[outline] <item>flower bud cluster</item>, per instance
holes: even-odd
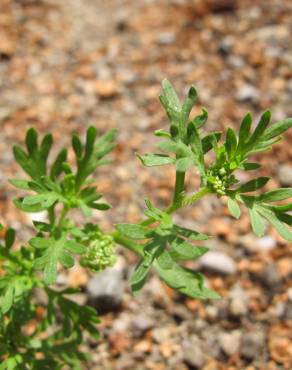
[[[88,268],[93,271],[101,271],[108,267],[112,266],[116,262],[115,247],[115,243],[113,238],[111,235],[105,234],[100,230],[96,230],[95,232],[91,234],[89,239],[86,241],[88,242],[87,246],[87,250],[80,260],[80,264],[84,267]]]
[[[216,193],[220,196],[222,196],[226,195],[226,192],[230,186],[236,183],[237,181],[234,175],[230,175],[227,170],[223,167],[221,168],[213,168],[208,170],[207,175],[207,182],[209,187]]]

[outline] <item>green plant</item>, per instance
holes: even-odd
[[[38,212],[47,210],[48,222],[33,221],[36,233],[26,246],[14,248],[15,231],[9,227],[4,234],[4,243],[0,247],[0,348],[1,370],[24,369],[81,369],[81,364],[89,355],[78,351],[85,331],[98,340],[99,335],[97,325],[99,321],[94,308],[78,305],[69,298],[76,290],[72,289],[59,290],[54,287],[57,277],[59,264],[68,269],[77,261],[84,267],[97,272],[115,263],[115,244],[124,246],[137,254],[140,260],[130,280],[131,289],[136,293],[142,288],[151,269],[155,270],[166,284],[184,294],[196,299],[217,299],[220,295],[204,286],[203,274],[184,267],[184,261],[196,259],[208,251],[207,247],[196,243],[209,239],[207,235],[175,224],[171,215],[178,209],[191,205],[210,193],[228,199],[228,207],[232,216],[239,219],[242,205],[247,207],[254,232],[260,236],[265,232],[266,219],[284,239],[291,241],[292,203],[274,204],[292,197],[292,188],[283,188],[255,195],[249,194],[265,186],[268,177],[258,177],[242,184],[236,179],[236,170],[249,171],[257,170],[261,165],[249,161],[249,156],[267,150],[281,138],[281,134],[292,126],[292,118],[269,125],[270,111],[264,113],[255,129],[251,130],[252,119],[250,114],[245,115],[237,135],[231,127],[227,129],[225,140],[220,144],[221,132],[204,133],[203,126],[209,117],[206,110],[191,120],[189,117],[197,97],[195,88],[191,87],[182,105],[170,83],[164,80],[160,100],[170,120],[170,131],[156,130],[155,136],[163,137],[158,147],[164,154],[149,154],[138,156],[145,166],[175,165],[176,177],[172,201],[166,209],[158,209],[146,198],[145,219],[136,224],[119,223],[111,234],[107,234],[97,225],[86,223],[82,225],[75,223],[68,215],[71,209],[80,209],[87,219],[94,210],[104,211],[110,208],[96,188],[91,177],[97,167],[109,163],[104,158],[114,147],[116,132],[111,130],[98,139],[96,128],[90,127],[87,131],[85,143],[75,134],[72,138],[72,147],[75,154],[75,165],[70,164],[67,160],[67,149],[62,149],[49,167],[47,163],[48,156],[53,143],[52,135],[48,134],[39,142],[37,131],[30,129],[26,135],[26,151],[17,146],[13,147],[15,159],[28,176],[28,180],[9,180],[13,185],[30,194],[14,201],[16,206],[24,212]],[[197,169],[201,187],[196,192],[185,194],[185,172]],[[41,306],[34,298],[35,289],[42,289],[47,295],[47,305]],[[213,152],[213,159],[208,166],[205,157],[208,152]]]

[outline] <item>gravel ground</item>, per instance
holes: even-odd
[[[192,82],[198,87],[199,99],[195,114],[203,105],[209,109],[208,129],[220,129],[227,126],[238,128],[245,111],[251,111],[256,121],[263,110],[271,107],[274,121],[292,115],[292,2],[288,0],[192,0],[106,0],[0,0],[0,119],[1,129],[0,152],[0,212],[3,224],[12,224],[19,232],[19,238],[25,240],[31,232],[31,219],[16,210],[10,200],[18,193],[7,184],[7,178],[21,174],[11,155],[12,143],[23,142],[26,128],[35,125],[41,132],[52,131],[57,147],[68,144],[71,131],[84,132],[89,123],[95,124],[102,132],[111,127],[119,128],[118,146],[113,155],[116,170],[103,169],[97,174],[99,186],[113,206],[113,210],[93,217],[106,228],[117,222],[135,222],[141,217],[144,197],[151,197],[160,207],[167,204],[173,184],[174,174],[172,169],[159,170],[142,168],[135,157],[135,152],[152,152],[154,147],[153,130],[167,127],[166,119],[157,99],[162,78],[168,77],[182,95]],[[177,221],[215,236],[210,246],[212,250],[198,267],[206,272],[211,286],[223,296],[222,300],[214,302],[198,302],[183,297],[165,288],[153,274],[141,295],[133,298],[125,281],[131,271],[134,258],[126,252],[121,252],[119,263],[102,277],[89,276],[78,268],[60,275],[59,284],[82,287],[82,293],[75,298],[81,302],[88,301],[99,309],[100,303],[99,290],[103,295],[106,288],[101,282],[111,279],[112,290],[107,292],[110,304],[102,315],[101,330],[104,336],[101,343],[89,342],[83,345],[91,348],[92,360],[84,369],[97,370],[243,370],[288,370],[292,368],[292,248],[271,229],[265,237],[258,239],[250,231],[247,214],[236,222],[229,217],[224,199],[208,198],[194,208],[187,209],[177,215]],[[273,151],[261,156],[263,167],[259,174],[273,176],[267,188],[292,185],[292,132]],[[198,179],[188,178],[189,187],[198,185]]]

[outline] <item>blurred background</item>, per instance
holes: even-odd
[[[0,149],[0,216],[3,223],[17,228],[19,240],[26,240],[31,232],[31,218],[15,209],[11,199],[18,194],[7,182],[8,178],[22,175],[12,158],[12,143],[23,143],[26,129],[34,125],[40,132],[52,131],[57,148],[70,143],[70,134],[75,131],[83,134],[89,124],[94,124],[102,132],[115,126],[119,129],[118,145],[113,153],[114,167],[103,167],[96,176],[99,190],[104,192],[114,209],[106,213],[94,215],[93,219],[107,229],[115,222],[137,222],[142,215],[144,197],[150,197],[159,207],[168,204],[174,179],[173,169],[164,167],[163,171],[143,168],[135,157],[135,152],[153,152],[155,141],[153,130],[167,127],[168,123],[158,101],[161,79],[168,77],[182,97],[191,83],[198,88],[199,98],[195,114],[204,106],[210,113],[206,129],[238,128],[244,113],[251,111],[256,122],[263,109],[272,108],[273,122],[292,115],[292,0],[15,0],[0,0],[0,122],[1,126]],[[216,236],[208,245],[221,256],[196,267],[206,271],[210,285],[224,297],[216,302],[194,301],[178,295],[165,287],[154,274],[140,295],[133,298],[127,286],[127,278],[132,270],[135,257],[123,251],[116,266],[104,272],[102,278],[86,273],[77,267],[59,275],[58,285],[80,287],[82,292],[75,297],[80,303],[88,301],[98,309],[103,308],[101,329],[104,337],[100,344],[89,341],[83,345],[90,348],[92,360],[84,369],[97,370],[276,370],[292,368],[292,248],[271,229],[265,237],[257,238],[251,233],[247,215],[236,221],[229,216],[224,200],[214,197],[201,201],[197,207],[183,210],[175,217],[179,223]],[[267,188],[292,185],[292,131],[279,146],[260,157],[263,168],[259,174],[273,176]],[[198,179],[189,177],[189,190],[198,184]],[[109,299],[106,307],[103,298],[106,294]],[[110,279],[112,288],[107,287]]]

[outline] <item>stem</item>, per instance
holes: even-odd
[[[180,196],[184,189],[185,176],[185,172],[180,172],[176,171],[176,177],[174,193],[173,199],[173,203],[177,203],[180,198]]]
[[[122,235],[117,231],[116,231],[111,234],[115,241],[117,243],[136,253],[140,256],[143,256],[143,245],[137,243],[131,240],[130,240]]]
[[[60,229],[63,225],[64,220],[69,210],[64,204],[64,208],[62,210],[58,224],[58,226]]]

